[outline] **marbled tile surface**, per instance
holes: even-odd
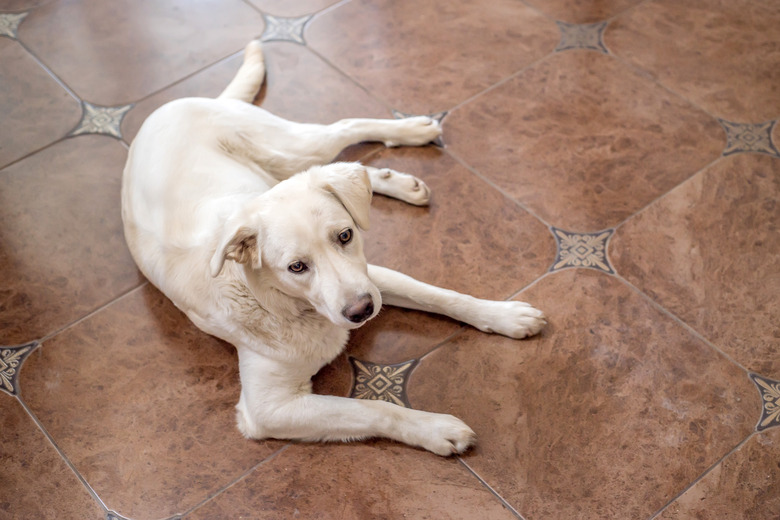
[[[140,0],[7,0],[0,7],[0,518],[170,520],[211,518],[468,519],[760,519],[780,517],[777,489],[780,434],[780,249],[779,11],[772,2],[743,0],[602,0],[498,0],[493,2],[385,0]],[[479,332],[457,321],[429,313],[385,307],[375,319],[353,332],[344,352],[313,377],[313,391],[456,414],[476,430],[479,443],[460,457],[443,458],[392,441],[369,440],[343,444],[245,440],[236,428],[234,407],[240,391],[236,353],[231,346],[201,332],[138,273],[123,241],[118,190],[127,149],[146,117],[165,102],[188,96],[216,97],[233,77],[251,38],[263,39],[267,77],[253,103],[284,118],[323,125],[349,117],[385,118],[427,114],[442,120],[443,136],[435,146],[387,149],[377,142],[351,146],[338,157],[415,174],[433,190],[430,207],[414,207],[383,196],[374,197],[365,241],[368,260],[435,284],[483,298],[524,300],[544,310],[549,324],[539,336],[519,341]]]
[[[469,332],[444,345],[422,360],[410,383],[411,406],[459,416],[474,428],[480,440],[477,448],[462,458],[496,490],[528,518],[648,518],[752,432],[758,410],[754,388],[744,372],[653,306],[646,298],[615,278],[592,270],[568,270],[548,276],[519,296],[545,309],[551,319],[541,336],[522,342]]]
[[[240,393],[235,349],[197,330],[162,294],[148,284],[111,304],[101,313],[82,322],[44,344],[26,361],[20,378],[24,399],[49,433],[59,441],[57,445],[111,508],[131,518],[169,517],[191,508],[232,482],[283,446],[276,441],[260,442],[246,441],[235,429],[235,404]]]
[[[84,136],[70,141],[61,142],[2,170],[0,180],[0,270],[3,274],[0,310],[1,344],[10,345],[41,338],[77,320],[141,283],[142,279],[124,243],[119,206],[121,172],[126,152],[123,146],[114,139],[101,136]]]
[[[456,154],[550,224],[570,230],[595,231],[614,226],[718,157],[725,144],[724,132],[716,120],[672,93],[622,65],[612,57],[591,51],[573,50],[557,54],[524,70],[512,79],[449,115],[452,130],[447,134],[447,143]]]
[[[406,0],[355,0],[318,16],[305,33],[309,45],[393,108],[408,113],[432,113],[453,107],[549,53],[556,45],[559,35],[555,23],[519,2],[503,0],[480,4],[463,0],[441,3]],[[416,13],[408,17],[409,9]]]
[[[754,2],[750,0],[698,0],[683,2],[672,0],[655,0],[644,2],[609,25],[605,38],[608,46],[617,56],[654,75],[661,83],[691,100],[713,115],[734,121],[758,123],[777,118],[780,113],[780,33],[776,29],[780,20],[780,10],[775,2]]]
[[[618,271],[629,281],[695,329],[747,369],[776,379],[780,378],[780,359],[777,355],[780,333],[776,318],[780,312],[778,293],[780,286],[780,206],[777,201],[780,190],[780,160],[760,154],[743,154],[725,158],[696,176],[663,199],[656,202],[616,231],[610,253]]]

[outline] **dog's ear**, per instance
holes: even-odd
[[[366,169],[358,163],[335,163],[323,167],[312,173],[314,181],[317,187],[333,194],[341,203],[349,213],[357,225],[366,231],[369,227],[369,212],[372,195],[371,183]]]
[[[261,258],[258,241],[258,231],[257,227],[243,224],[232,223],[229,221],[225,228],[225,234],[218,245],[210,262],[210,268],[212,277],[217,277],[222,270],[225,260],[232,260],[239,263],[250,264],[254,269],[258,269],[261,265]]]

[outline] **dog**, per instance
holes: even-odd
[[[126,244],[139,268],[198,328],[237,347],[242,391],[236,408],[238,429],[248,438],[311,441],[348,441],[383,436],[445,456],[464,452],[476,441],[474,431],[454,416],[409,409],[387,402],[312,394],[311,377],[343,351],[350,332],[377,315],[382,303],[445,315],[485,331],[521,338],[538,333],[545,324],[543,313],[523,302],[487,301],[426,284],[386,268],[366,264],[361,231],[369,229],[369,205],[374,192],[417,205],[427,205],[431,192],[421,180],[404,173],[352,163],[331,163],[343,148],[360,142],[377,141],[389,146],[416,146],[428,144],[442,133],[439,123],[425,116],[397,120],[347,119],[328,125],[304,124],[284,120],[252,104],[266,74],[260,42],[249,43],[236,76],[216,99],[192,98],[178,99],[157,109],[143,124],[130,148],[122,183],[122,214]]]

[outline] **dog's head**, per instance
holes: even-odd
[[[356,328],[377,314],[381,306],[381,295],[368,276],[360,229],[368,229],[371,186],[365,168],[356,163],[337,163],[325,166],[316,167],[282,182],[236,211],[227,222],[210,263],[212,277],[219,275],[226,260],[244,264],[250,286],[270,286],[295,299],[304,301],[335,324],[347,328]],[[262,284],[252,283],[261,280]]]

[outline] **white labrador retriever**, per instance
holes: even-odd
[[[243,66],[218,99],[181,99],[163,106],[147,119],[131,146],[123,178],[122,213],[127,244],[141,271],[202,330],[231,343],[238,349],[241,388],[237,411],[238,428],[247,437],[316,440],[349,440],[381,436],[424,448],[442,456],[465,451],[475,440],[474,432],[454,416],[407,409],[390,403],[311,394],[311,377],[344,349],[350,331],[378,314],[382,303],[443,314],[485,331],[520,338],[537,333],[546,324],[541,312],[522,302],[488,301],[434,287],[388,269],[366,264],[360,230],[368,229],[372,190],[417,205],[427,204],[430,192],[423,182],[407,174],[350,163],[330,163],[344,147],[363,141],[380,141],[389,146],[427,144],[442,133],[438,123],[425,116],[399,120],[346,119],[330,125],[298,124],[275,116],[251,104],[266,74],[260,44],[252,41],[246,48]]]

